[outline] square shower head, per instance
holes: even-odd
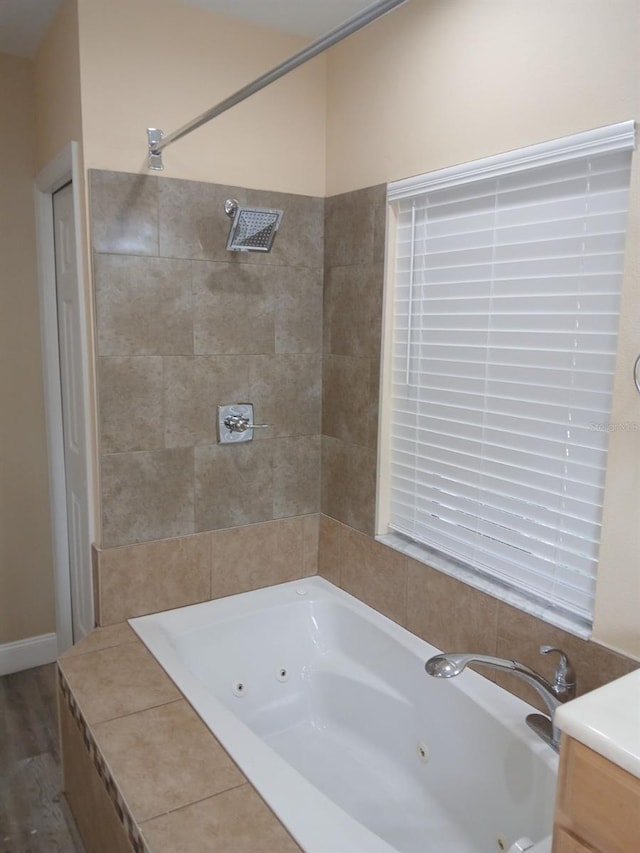
[[[263,209],[238,207],[235,213],[226,248],[231,251],[249,251],[270,252],[284,212],[276,209]]]

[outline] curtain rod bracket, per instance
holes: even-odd
[[[164,134],[162,130],[154,128],[147,128],[148,146],[148,169],[161,172],[164,168],[162,157],[162,150],[157,148],[158,144],[162,141]]]

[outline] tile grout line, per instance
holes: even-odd
[[[130,712],[106,719],[94,721],[86,724],[93,729],[93,728],[124,719],[152,710],[181,702],[188,702],[182,694],[181,694],[179,698],[141,708]]]
[[[77,651],[73,653],[64,654],[60,658],[63,662],[72,659],[82,657],[88,654],[118,647],[124,645],[131,645],[141,641],[135,636],[134,638],[125,640],[119,642],[109,643],[103,646],[96,648],[91,648],[84,651]],[[110,625],[99,626],[93,631],[103,628],[109,628],[115,625],[124,624],[121,622],[117,622]]]
[[[232,262],[225,259],[211,258],[194,258],[182,255],[169,255],[134,252],[101,251],[93,249],[93,254],[99,257],[130,258],[145,259],[153,261],[173,261],[194,264],[212,264],[239,267],[246,266],[259,269],[277,269],[319,271],[323,269],[322,265],[318,264],[305,265],[301,264],[257,262],[253,261]],[[350,267],[358,264],[350,264],[342,266]]]
[[[87,724],[90,726],[95,726],[129,717],[135,714],[161,707],[181,701],[186,701],[181,693],[178,699],[173,698],[166,701],[160,702],[137,709],[105,719],[95,720]]]
[[[253,787],[246,777],[243,782],[229,787],[214,793],[175,807],[159,813],[140,822],[138,827],[142,830],[145,824],[174,813],[181,810],[206,801],[233,790],[249,786],[249,789]]]

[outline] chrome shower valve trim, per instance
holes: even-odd
[[[270,424],[254,424],[253,404],[245,403],[218,405],[217,410],[218,444],[239,443],[253,440],[253,429],[268,429]]]
[[[249,429],[264,428],[269,428],[269,424],[258,424],[250,423],[249,419],[242,415],[236,414],[238,415],[230,415],[224,419],[224,425],[232,432],[244,432]]]

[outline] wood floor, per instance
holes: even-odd
[[[55,666],[51,664],[0,678],[0,853],[85,853],[61,790],[62,780],[58,742],[55,681]]]

